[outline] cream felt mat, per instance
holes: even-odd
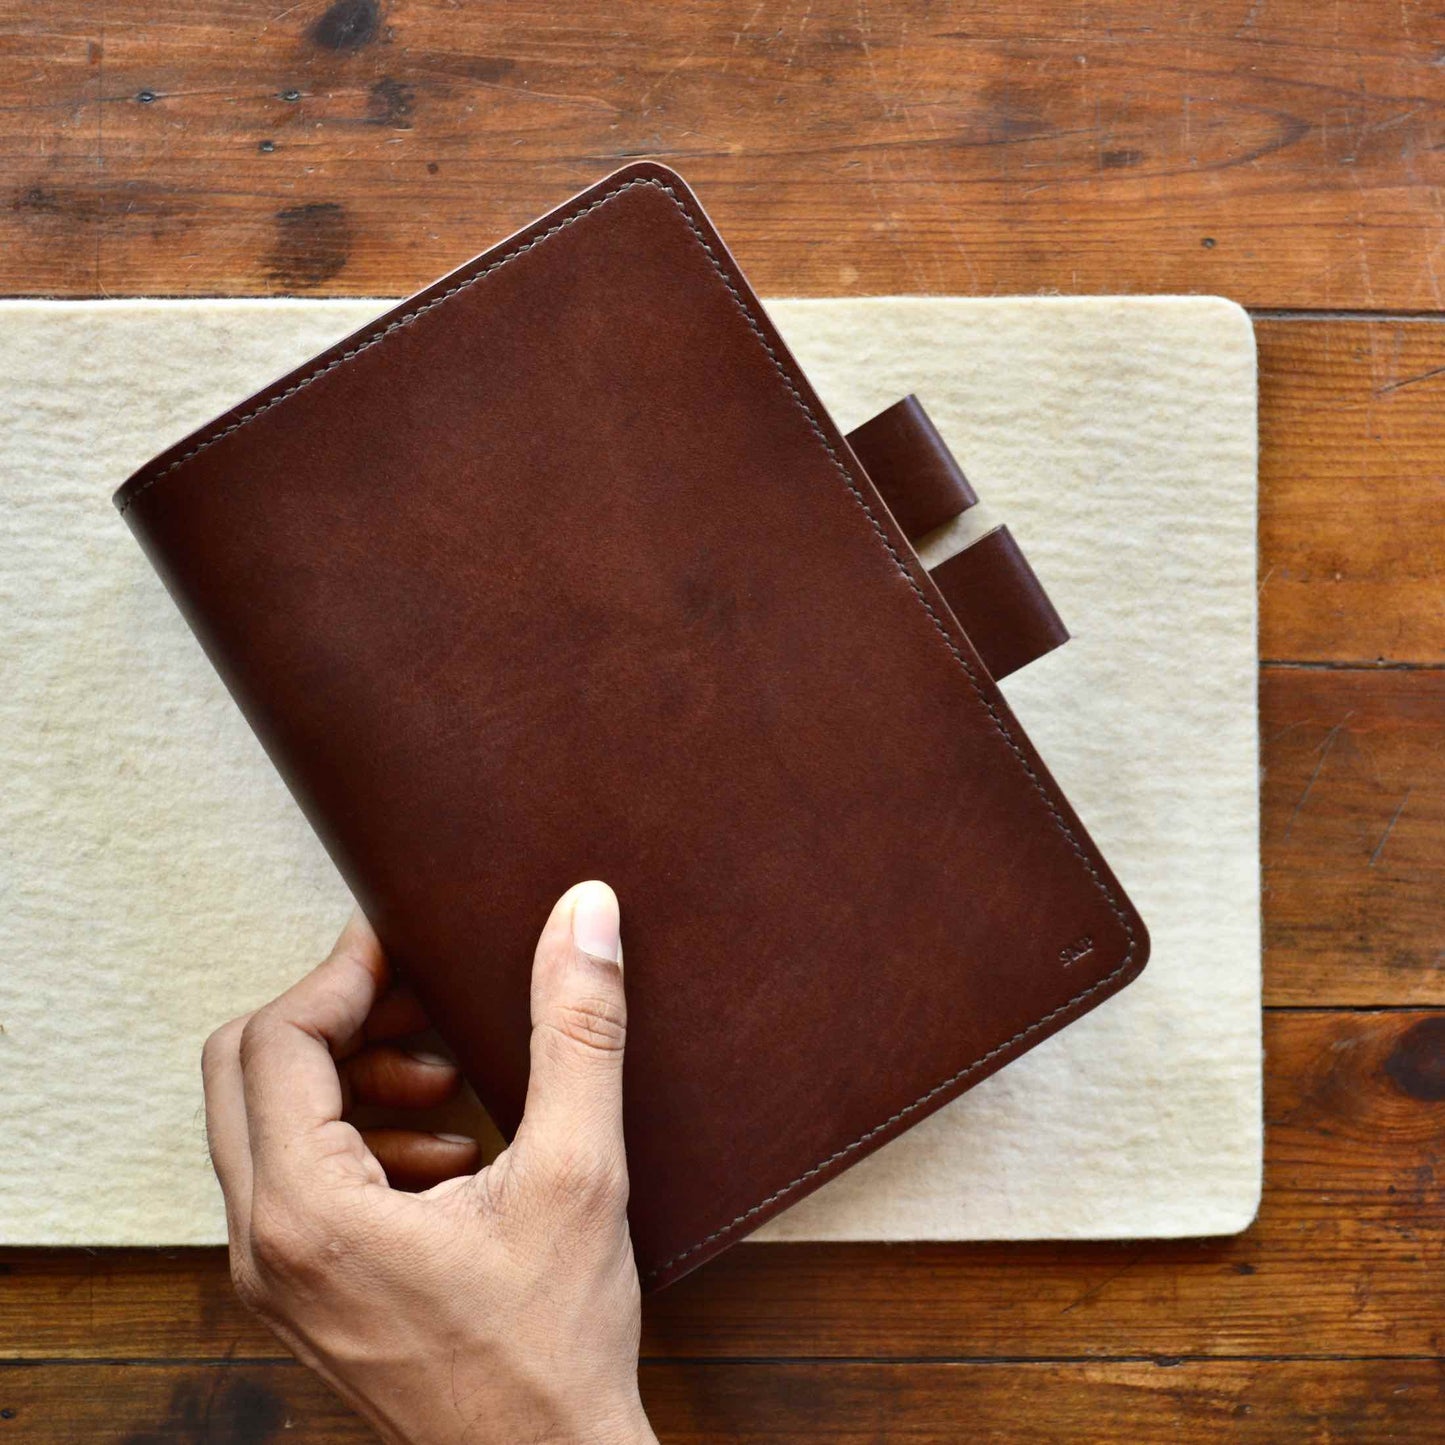
[[[1239,1231],[1255,1212],[1261,1167],[1255,557],[1255,364],[1246,316],[1218,299],[780,300],[769,309],[845,430],[911,389],[920,395],[997,519],[1009,522],[1075,636],[1067,646],[1007,682],[1004,690],[1151,927],[1154,959],[1139,983],[760,1230],[766,1238],[982,1238],[1171,1236]],[[112,488],[151,453],[377,313],[367,301],[0,304],[0,481],[5,503],[0,588],[0,1243],[205,1243],[225,1236],[200,1124],[199,1045],[213,1025],[274,995],[325,950],[349,907],[346,892],[108,500]],[[929,562],[958,547],[959,534],[930,539]]]

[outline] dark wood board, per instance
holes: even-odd
[[[1224,0],[1189,8],[1132,0],[1063,6],[1048,0],[986,5],[878,0],[452,3],[448,0],[339,0],[338,5],[231,0],[56,0],[37,10],[10,4],[0,22],[0,92],[8,134],[0,167],[0,291],[31,294],[240,294],[304,291],[386,294],[416,288],[632,156],[658,156],[691,177],[763,293],[1221,292],[1255,307],[1438,310],[1445,93],[1439,15],[1423,0],[1323,5],[1317,0]]]
[[[1274,1441],[1426,1442],[1440,1416],[1442,1387],[1437,1365],[1427,1360],[1308,1361],[1171,1361],[916,1365],[810,1362],[724,1364],[648,1363],[640,1374],[644,1399],[659,1435],[668,1445],[821,1440],[833,1445],[876,1445],[880,1442],[969,1441],[984,1445],[1111,1445],[1128,1438],[1214,1445],[1223,1439],[1243,1445]],[[258,1445],[263,1442],[309,1445],[372,1442],[376,1437],[313,1377],[294,1364],[279,1363],[45,1366],[0,1370],[0,1425],[34,1445],[70,1445],[79,1440],[130,1445]]]

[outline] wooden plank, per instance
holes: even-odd
[[[1273,1005],[1445,1004],[1445,714],[1445,671],[1313,670],[1275,667],[1263,670],[1260,695],[1264,772],[1262,805],[1266,1000]]]
[[[823,1439],[835,1445],[876,1445],[877,1441],[974,1442],[1111,1445],[1121,1439],[1254,1442],[1429,1440],[1445,1431],[1445,1405],[1437,1362],[1416,1360],[1300,1362],[1210,1360],[938,1365],[787,1363],[646,1365],[640,1377],[653,1428],[671,1445]],[[86,1441],[331,1442],[363,1442],[377,1438],[319,1380],[293,1364],[165,1366],[56,1365],[0,1371],[0,1416],[36,1445]]]
[[[1445,1020],[1433,1013],[1338,1013],[1303,1011],[1270,1014],[1266,1033],[1268,1137],[1265,1196],[1259,1222],[1239,1239],[1085,1244],[743,1246],[648,1303],[645,1349],[650,1357],[1057,1358],[1080,1355],[1195,1355],[1406,1356],[1438,1353],[1445,1307],[1445,1203],[1435,1173],[1445,1149]],[[234,1301],[220,1252],[11,1252],[0,1255],[0,1358],[183,1359],[275,1357],[279,1347]]]
[[[901,1365],[768,1364],[647,1367],[642,1372],[643,1395],[656,1430],[671,1445],[710,1445],[714,1442],[826,1440],[833,1445],[874,1445],[880,1441],[951,1442],[1117,1445],[1120,1440],[1257,1442],[1429,1440],[1445,1431],[1445,1408],[1438,1365],[1434,1361],[1262,1362],[1130,1362]]]
[[[1255,306],[1411,310],[1442,306],[1436,255],[1445,236],[1439,30],[1428,0],[1321,8],[1314,0],[1219,0],[1204,14],[1129,0],[1065,7],[1041,0],[987,8],[913,0],[870,6],[839,0],[773,7],[702,0],[457,5],[448,0],[311,0],[283,7],[254,0],[58,0],[0,20],[0,96],[8,131],[0,168],[0,292],[32,294],[395,292],[420,285],[631,156],[661,156],[685,170],[764,292],[1224,292]]]
[[[1321,321],[1259,322],[1261,442],[1260,541],[1260,655],[1266,659],[1378,663],[1445,663],[1445,517],[1441,504],[1445,457],[1439,421],[1445,390],[1445,326],[1439,322],[1381,323]]]
[[[267,1442],[376,1442],[378,1438],[322,1381],[300,1366],[290,1362],[236,1367],[228,1365],[51,1365],[0,1370],[0,1426],[34,1445],[113,1441],[133,1445],[187,1442],[196,1445],[263,1445]]]

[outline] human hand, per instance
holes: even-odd
[[[298,1356],[391,1440],[421,1445],[502,1442],[655,1442],[637,1392],[641,1294],[627,1226],[621,1088],[625,1016],[617,901],[604,883],[577,885],[557,903],[540,936],[531,977],[531,1069],[524,1119],[511,1146],[478,1173],[474,1142],[415,1131],[359,1131],[347,1118],[352,1102],[406,1107],[435,1104],[457,1088],[455,1069],[406,1054],[388,1041],[423,1026],[416,1002],[392,989],[379,940],[359,914],[348,924],[328,959],[278,999],[212,1034],[202,1055],[211,1156],[225,1197],[232,1274],[238,1294]],[[391,1187],[392,1180],[427,1187],[414,1194]]]

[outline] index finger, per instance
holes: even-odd
[[[387,984],[388,968],[378,939],[359,911],[347,924],[328,958],[297,984],[251,1017],[241,1034],[240,1049],[247,1123],[255,1169],[259,1173],[299,1154],[313,1163],[326,1126],[340,1121],[343,1099],[336,1063],[360,1044],[367,1015]],[[346,1132],[355,1139],[358,1167],[365,1164],[365,1151],[354,1131]]]

